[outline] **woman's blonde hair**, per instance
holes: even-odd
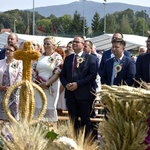
[[[44,38],[44,42],[45,40],[49,40],[53,43],[52,44],[56,45],[56,39],[52,36],[46,36],[48,37]]]

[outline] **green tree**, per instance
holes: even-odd
[[[4,27],[2,23],[0,23],[0,30],[4,28]]]
[[[94,15],[94,16],[92,20],[91,26],[92,28],[93,34],[97,34],[95,33],[99,34],[101,32],[100,23],[100,15],[96,12]]]
[[[109,14],[108,14],[106,18],[107,20],[106,29],[106,33],[113,33],[117,32],[118,28],[118,23],[117,25],[116,19],[113,15]],[[103,22],[104,22],[104,21],[103,20]]]
[[[133,32],[133,31],[130,25],[128,16],[124,15],[123,14],[122,20],[120,24],[119,32],[120,31],[122,33],[128,34],[132,34]]]
[[[59,28],[59,23],[58,19],[55,15],[51,14],[48,18],[50,19],[52,23],[51,27],[52,31],[51,30],[52,34],[57,34],[58,26]]]
[[[58,18],[59,22],[60,31],[61,29],[65,32],[63,33],[67,33],[69,31],[69,27],[72,21],[72,17],[69,15],[65,15],[63,16]]]
[[[43,27],[46,31],[46,33],[51,33],[52,29],[51,30],[52,24],[52,23],[50,19],[45,19],[47,18],[43,19],[40,19],[36,21],[36,26],[39,27]]]
[[[81,34],[82,36],[83,32],[83,20],[81,19],[81,15],[76,11],[75,11],[72,22],[70,23],[69,30],[70,33],[75,35],[76,34]]]
[[[143,31],[143,19],[142,18],[138,18],[136,22],[136,25],[134,30],[135,34],[140,35],[142,35]]]

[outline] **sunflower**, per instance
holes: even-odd
[[[84,60],[85,62],[85,58],[84,57],[78,56],[77,59],[77,69],[81,63],[83,63]]]
[[[118,73],[122,70],[122,65],[119,64],[115,66],[115,72],[116,70],[115,78],[116,78]]]

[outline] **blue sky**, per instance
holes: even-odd
[[[32,9],[33,7],[33,1],[34,1],[34,3],[35,7],[48,6],[64,4],[67,4],[75,1],[79,1],[79,0],[0,0],[1,4],[0,11],[5,11],[15,9],[21,9],[19,10],[28,9]],[[118,2],[130,4],[137,5],[145,6],[150,7],[150,0],[107,0],[107,3]],[[90,0],[93,1],[102,3],[105,1],[103,0]]]

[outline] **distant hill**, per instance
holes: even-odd
[[[68,3],[70,4],[59,5],[43,7],[39,7],[35,8],[35,12],[36,11],[40,14],[46,17],[51,16],[49,15],[53,14],[57,17],[60,17],[66,14],[73,16],[76,10],[77,11],[81,14],[82,17],[83,15],[83,2],[81,2],[77,1],[79,2]],[[97,12],[99,13],[101,18],[103,18],[104,14],[104,5],[105,4],[96,2],[90,1],[84,1],[84,15],[87,21],[88,26],[91,26],[91,21],[96,11]],[[134,5],[132,5],[121,3],[107,3],[106,8],[106,14],[111,14],[118,11],[122,11],[127,9],[129,8],[133,10],[135,12],[139,11],[146,10],[146,12],[150,17],[150,7],[146,7]]]

